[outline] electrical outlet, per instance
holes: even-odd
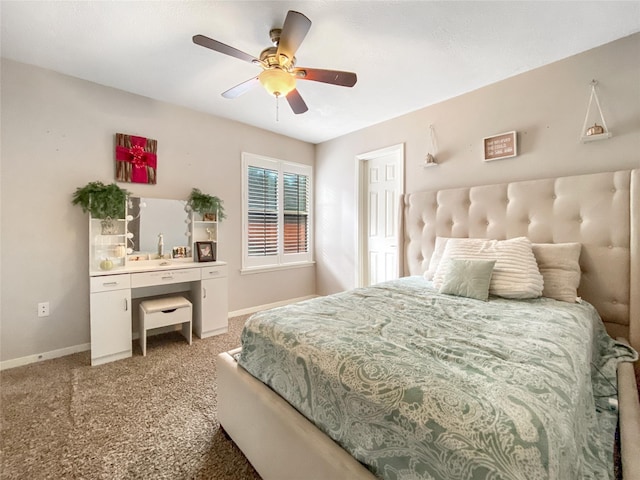
[[[38,317],[45,317],[49,316],[50,311],[50,307],[49,302],[42,302],[38,303]]]

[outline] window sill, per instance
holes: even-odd
[[[240,271],[241,275],[247,275],[275,271],[293,269],[301,268],[310,267],[315,265],[315,261],[310,261],[304,262],[291,263],[279,265],[275,265],[256,267],[242,268]]]

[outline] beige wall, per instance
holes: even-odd
[[[0,357],[2,361],[89,343],[88,216],[70,202],[74,189],[94,180],[114,182],[114,133],[120,132],[158,139],[158,185],[120,184],[137,196],[185,199],[194,186],[224,199],[228,218],[220,225],[219,258],[229,263],[229,308],[235,310],[315,294],[315,267],[241,276],[241,152],[246,151],[291,161],[314,164],[314,145],[241,124],[8,60],[1,61],[1,162],[0,171],[1,215],[1,280]],[[36,304],[43,301],[50,301],[51,315],[45,318],[37,318]]]
[[[317,286],[319,294],[327,294],[354,287],[356,279],[356,155],[401,143],[405,143],[405,192],[555,176],[640,167],[640,33],[603,46],[449,100],[316,146],[316,230]],[[614,135],[611,139],[585,144],[578,141],[587,108],[592,78],[599,80],[598,91],[607,125]],[[511,130],[518,131],[519,154],[516,158],[484,163],[482,159],[482,138]],[[429,124],[434,124],[440,166],[424,169],[421,164],[429,146]],[[434,68],[434,75],[447,74]],[[424,88],[429,88],[429,79],[425,78]]]

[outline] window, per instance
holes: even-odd
[[[312,261],[311,214],[310,216],[312,168],[306,165],[291,163],[247,153],[243,154],[243,270],[262,267],[266,268]]]

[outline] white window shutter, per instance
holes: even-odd
[[[309,195],[309,176],[285,172],[283,175],[284,199],[283,254],[299,253],[307,253],[309,250]]]
[[[247,153],[243,153],[243,270],[249,270],[312,262],[312,220],[311,216],[312,194],[312,166],[291,163]]]
[[[248,166],[248,223],[247,234],[248,256],[266,256],[278,254],[278,171],[260,167]]]

